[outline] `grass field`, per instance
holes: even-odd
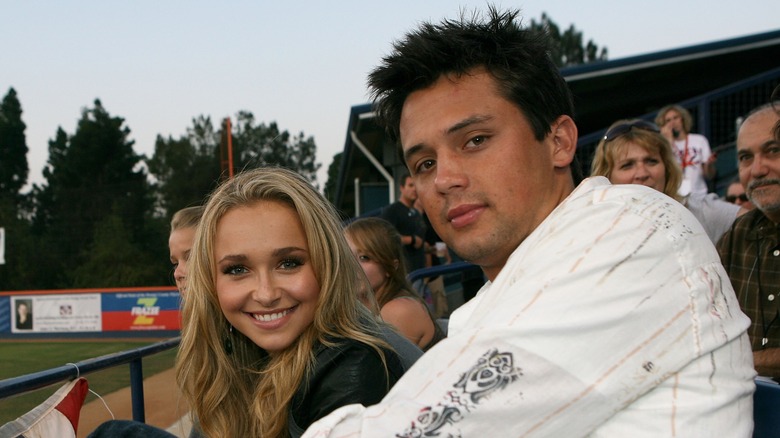
[[[96,341],[4,342],[0,343],[0,380],[36,372],[112,353],[133,349],[154,343],[155,341],[123,341]],[[0,425],[17,418],[45,400],[65,382],[10,398],[0,400]],[[102,395],[110,393],[129,385],[129,365],[126,364],[86,375],[90,389]],[[143,373],[145,378],[173,367],[177,348],[143,358]],[[84,403],[97,399],[91,392]]]

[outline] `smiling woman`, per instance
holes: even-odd
[[[300,436],[310,424],[341,406],[356,403],[367,405],[378,403],[404,372],[405,354],[403,360],[393,347],[403,348],[376,317],[358,301],[361,270],[343,235],[336,214],[328,202],[301,176],[281,168],[263,168],[245,172],[225,182],[210,196],[197,229],[187,267],[187,293],[182,312],[182,338],[176,364],[177,380],[205,436]],[[111,436],[119,428],[124,436],[170,436],[144,425],[109,422],[99,428],[94,436]]]
[[[188,297],[184,304],[182,342],[177,363],[177,377],[207,436],[297,436],[312,422],[343,405],[353,403],[373,404],[379,401],[404,371],[398,356],[384,339],[377,320],[357,300],[359,267],[343,237],[335,212],[321,195],[298,174],[278,168],[266,168],[245,172],[226,182],[211,195],[196,235],[189,266]]]
[[[230,324],[271,355],[275,355],[289,347],[313,322],[320,293],[318,282],[313,269],[304,230],[295,210],[286,204],[274,201],[259,201],[248,206],[235,208],[227,212],[218,222],[214,251],[214,258],[216,262],[216,288],[220,306]],[[263,233],[255,232],[264,229]]]

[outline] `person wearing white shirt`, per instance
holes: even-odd
[[[716,174],[716,155],[712,153],[708,140],[704,135],[690,133],[693,121],[690,111],[679,105],[667,105],[659,110],[655,122],[660,127],[662,135],[668,140],[674,151],[683,173],[683,181],[680,187],[680,195],[685,196],[691,195],[704,196],[709,192],[708,183]]]
[[[489,280],[476,297],[451,314],[448,337],[426,352],[376,406],[345,405],[312,425],[303,437],[466,437],[489,436],[568,437],[751,436],[754,367],[746,330],[750,322],[741,311],[716,251],[699,223],[681,204],[652,189],[636,185],[613,186],[602,176],[585,180],[575,190],[571,168],[577,141],[571,94],[548,54],[547,42],[519,25],[518,12],[490,8],[486,16],[463,13],[461,19],[422,24],[403,38],[369,77],[378,119],[399,143],[426,213],[439,236],[458,256],[480,266]]]

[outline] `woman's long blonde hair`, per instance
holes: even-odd
[[[624,154],[629,144],[636,144],[651,153],[658,153],[665,168],[665,183],[663,193],[679,201],[682,200],[678,192],[682,179],[682,171],[667,139],[659,133],[642,129],[632,129],[607,142],[602,138],[595,151],[591,167],[591,176],[604,176],[610,179],[611,173],[620,157]],[[629,120],[620,120],[612,124],[610,128],[621,124],[634,122],[639,119],[631,119]]]
[[[190,263],[189,291],[182,310],[182,338],[176,362],[177,380],[206,436],[233,437],[243,436],[260,437],[286,436],[288,428],[288,407],[293,396],[312,366],[314,345],[318,342],[331,346],[333,338],[351,338],[372,346],[384,360],[383,348],[390,348],[379,336],[379,328],[365,307],[359,304],[356,297],[360,284],[358,275],[347,275],[361,270],[344,237],[334,209],[308,182],[294,172],[279,168],[262,168],[244,172],[225,182],[210,196],[195,235]],[[215,283],[216,264],[213,255],[217,224],[230,209],[269,200],[287,204],[297,212],[306,235],[312,266],[320,286],[320,294],[313,322],[289,348],[271,357],[241,333],[232,330],[219,305]],[[233,348],[226,348],[227,339]]]

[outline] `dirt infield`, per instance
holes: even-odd
[[[186,415],[189,410],[187,403],[181,396],[175,381],[175,373],[173,368],[144,379],[145,420],[147,424],[163,428],[182,437],[186,437],[188,432],[178,427],[169,430],[180,418]],[[77,437],[81,438],[86,436],[102,423],[112,418],[110,413],[99,399],[90,396],[93,400],[85,404],[81,410]],[[100,394],[114,415],[115,419],[132,419],[132,411],[131,392],[129,387],[109,394]]]

